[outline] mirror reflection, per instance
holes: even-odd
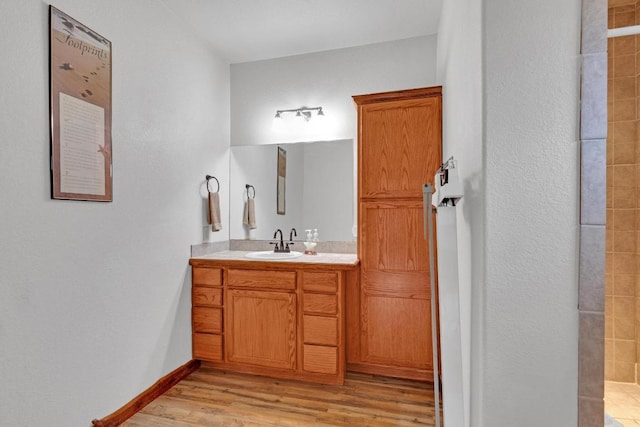
[[[352,229],[355,224],[354,213],[354,150],[353,140],[324,141],[273,145],[232,146],[230,150],[230,239],[272,240],[276,229],[281,229],[288,240],[291,228],[297,229],[297,240],[305,240],[304,230],[318,228],[320,241],[353,241]],[[284,215],[277,215],[278,153],[278,146],[286,149],[286,210]],[[247,183],[255,189],[255,197],[252,202],[255,215],[255,229],[243,223],[247,201]],[[249,193],[253,198],[254,192],[252,188]]]

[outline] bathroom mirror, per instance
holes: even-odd
[[[270,145],[232,146],[230,150],[230,239],[272,240],[276,229],[281,229],[287,238],[292,227],[297,229],[297,240],[305,240],[305,229],[318,228],[321,241],[350,241],[354,239],[352,231],[354,224],[354,140],[324,141]],[[286,150],[286,213],[278,215],[277,198],[278,181],[276,172],[279,147]],[[256,228],[251,230],[243,224],[244,209],[247,198],[247,183],[255,188],[254,204]]]

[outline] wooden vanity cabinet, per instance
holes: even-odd
[[[230,269],[226,271],[227,281],[226,297],[227,303],[226,315],[227,335],[226,358],[228,362],[283,369],[296,371],[296,312],[296,273],[292,271],[269,271]]]
[[[223,359],[222,351],[223,347],[223,326],[222,317],[223,313],[222,302],[223,289],[222,284],[222,270],[218,268],[199,268],[193,270],[192,279],[192,349],[194,358],[198,359],[219,361]]]
[[[296,263],[196,260],[192,259],[193,277],[192,321],[193,327],[193,357],[205,361],[207,365],[223,369],[284,378],[292,378],[328,384],[343,384],[346,363],[345,344],[344,288],[347,272],[356,269],[356,265],[340,266]],[[213,275],[220,281],[212,280]]]
[[[349,290],[347,304],[349,308],[349,345],[347,365],[349,370],[416,379],[430,379],[433,371],[431,325],[431,299],[428,242],[423,238],[422,184],[432,182],[441,162],[441,87],[435,87],[358,96],[353,96],[358,110],[358,256],[360,260],[359,288]]]

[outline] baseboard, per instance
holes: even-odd
[[[95,418],[92,422],[92,427],[114,427],[119,426],[154,400],[166,392],[183,379],[192,373],[200,367],[200,360],[191,360],[163,377],[128,403],[113,413],[99,420]]]
[[[433,382],[433,370],[425,370],[412,368],[398,367],[394,367],[387,365],[377,365],[365,363],[347,363],[346,369],[348,371],[399,378],[422,381]]]

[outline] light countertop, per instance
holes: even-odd
[[[343,265],[353,266],[357,265],[359,261],[356,254],[344,253],[320,253],[316,255],[305,255],[295,258],[272,260],[262,260],[250,259],[244,256],[252,251],[248,251],[226,250],[205,255],[193,257],[190,260],[204,261],[208,260],[217,261],[244,261],[250,263],[262,263],[266,262],[270,263],[295,264],[299,263],[308,264],[320,264]]]

